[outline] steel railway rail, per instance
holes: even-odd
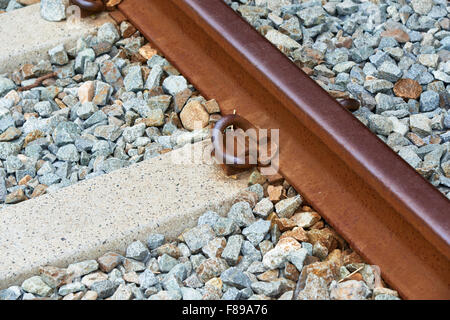
[[[111,15],[119,20],[126,18],[207,98],[213,97],[219,102],[223,115],[232,114],[234,110],[257,128],[280,129],[280,172],[352,247],[367,261],[381,268],[383,279],[406,299],[450,299],[450,201],[437,190],[304,73],[221,0],[124,0]]]

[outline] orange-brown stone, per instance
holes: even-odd
[[[33,178],[29,175],[24,176],[21,180],[19,180],[18,184],[21,185],[25,185]]]
[[[334,263],[335,262],[328,261],[324,261],[322,262],[316,262],[311,264],[304,267],[303,271],[306,275],[311,273],[314,274],[319,277],[323,278],[326,282],[328,284],[332,282],[330,281],[336,280],[338,279],[339,273],[339,266]]]
[[[343,258],[343,265],[345,265],[355,263],[361,263],[365,262],[363,260],[356,252],[352,251],[353,252],[345,252],[345,254]]]
[[[154,55],[157,54],[157,50],[151,47],[151,45],[147,43],[146,45],[142,46],[139,50],[139,54],[143,57],[148,60],[149,59]]]
[[[274,186],[270,185],[267,187],[267,191],[269,196],[269,200],[274,201],[272,202],[277,202],[281,200],[281,198],[283,190],[283,186]]]
[[[279,230],[282,232],[289,230],[291,230],[298,225],[293,221],[291,219],[285,218],[277,218],[273,221],[278,225]]]
[[[422,87],[416,80],[410,79],[399,79],[395,84],[393,90],[395,95],[399,97],[410,99],[417,99],[420,95],[422,92]]]
[[[292,264],[288,262],[285,263],[284,273],[285,277],[290,280],[295,281],[297,281],[299,277],[299,272],[296,267]]]
[[[329,252],[337,248],[338,244],[338,242],[335,236],[334,232],[333,232],[328,228],[324,228],[319,230],[315,229],[310,230],[307,232],[308,242],[312,243],[313,245],[318,242],[327,248]]]
[[[261,281],[265,281],[267,282],[272,281],[278,278],[279,274],[279,270],[277,269],[273,269],[275,270],[269,270],[257,276],[257,279]]]
[[[386,30],[381,33],[381,37],[391,37],[398,41],[400,43],[405,43],[409,41],[410,39],[409,34],[404,31],[400,29],[396,28],[397,29],[392,29]]]
[[[299,227],[297,227],[293,229],[285,232],[280,236],[280,240],[281,239],[288,237],[291,237],[301,242],[307,242],[309,238],[306,232],[303,228]]]
[[[406,136],[407,136],[410,141],[414,143],[416,146],[420,147],[425,145],[425,143],[417,134],[410,132],[408,132]]]
[[[48,186],[41,184],[35,187],[31,196],[31,198],[35,198],[45,193]]]

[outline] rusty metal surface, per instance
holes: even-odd
[[[244,118],[235,114],[225,115],[216,123],[211,136],[214,155],[218,164],[223,164],[228,168],[241,169],[246,170],[256,167],[266,167],[270,166],[275,158],[278,154],[278,144],[273,141],[270,132],[264,132],[254,126]],[[233,130],[226,130],[231,126]],[[231,170],[226,170],[227,174]]]
[[[234,110],[259,128],[280,128],[280,172],[357,252],[367,261],[381,267],[383,279],[406,299],[450,299],[449,201],[312,80],[235,13],[221,0],[126,0],[118,7],[124,14],[206,98],[215,98],[220,105],[223,114],[231,114]]]
[[[69,0],[72,4],[77,6],[81,8],[82,16],[86,16],[104,11],[107,8],[104,4],[104,0]]]

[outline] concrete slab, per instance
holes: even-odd
[[[94,19],[89,17],[81,19],[79,23],[73,24],[66,21],[56,22],[50,22],[45,20],[40,17],[40,4],[38,3],[0,15],[0,74],[10,72],[22,65],[26,63],[37,63],[43,59],[48,59],[48,50],[58,45],[63,43],[66,48],[72,48],[76,43],[77,39],[84,35],[96,32],[97,28],[106,22],[114,22],[106,12],[99,15]]]
[[[168,238],[175,238],[186,228],[194,226],[198,217],[208,210],[213,210],[221,214],[226,214],[236,194],[247,186],[248,175],[244,175],[239,179],[227,178],[219,167],[200,161],[202,152],[211,145],[208,140],[195,144],[196,150],[191,157],[197,164],[177,164],[174,159],[186,159],[186,152],[191,145],[119,170],[65,188],[6,208],[0,212],[0,289],[19,282],[36,273],[39,266],[48,265],[64,267],[73,262],[88,259],[94,259],[108,251],[112,250],[124,253],[126,246],[136,239],[144,241],[151,232],[165,233]]]

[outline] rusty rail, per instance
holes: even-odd
[[[223,114],[231,114],[234,109],[258,128],[280,128],[280,171],[285,177],[350,244],[367,262],[380,266],[384,280],[406,299],[450,299],[449,201],[305,74],[234,12],[221,0],[124,0],[119,6],[120,11],[171,61],[206,98],[215,98],[220,104]]]

